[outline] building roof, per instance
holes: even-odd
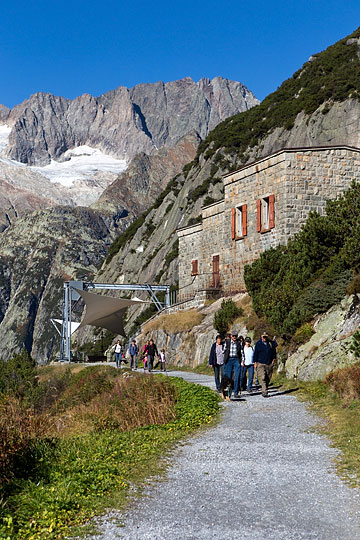
[[[230,172],[223,175],[222,176],[224,179],[238,172],[267,160],[272,157],[279,155],[282,153],[295,152],[320,151],[329,150],[345,149],[353,151],[360,153],[360,148],[354,147],[344,144],[337,145],[327,145],[304,147],[285,147],[281,149],[252,162],[246,164],[235,170]]]

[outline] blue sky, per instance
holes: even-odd
[[[71,98],[86,92],[95,96],[121,85],[130,87],[141,82],[169,81],[189,76],[195,80],[218,75],[243,82],[261,99],[274,90],[306,61],[312,53],[318,52],[355,30],[360,24],[360,0],[310,0],[236,1],[220,0],[167,2],[163,1],[83,0],[56,2],[52,0],[2,0],[0,16],[0,103],[12,107],[39,90]]]

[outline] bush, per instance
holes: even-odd
[[[243,315],[243,309],[239,307],[234,303],[232,299],[227,300],[223,300],[221,304],[221,308],[216,312],[214,316],[214,320],[213,324],[215,329],[223,336],[229,331],[230,326],[235,319]]]
[[[346,290],[346,294],[350,296],[350,295],[359,294],[360,292],[360,274],[357,274],[349,284]]]
[[[315,332],[311,324],[307,323],[306,323],[301,326],[301,327],[297,329],[292,339],[292,343],[297,346],[301,345],[305,343],[310,340],[311,337]]]
[[[351,350],[354,354],[356,358],[360,358],[360,329],[353,334],[352,341],[350,348],[350,352]]]
[[[137,485],[147,477],[159,472],[159,458],[165,454],[170,444],[199,426],[210,422],[218,410],[218,398],[210,389],[171,378],[125,373],[111,391],[100,395],[68,412],[74,416],[85,429],[74,438],[67,431],[52,439],[41,436],[35,439],[22,450],[15,443],[14,448],[20,450],[18,464],[22,455],[30,460],[32,467],[31,474],[24,468],[16,470],[16,478],[5,486],[0,507],[0,538],[15,540],[20,538],[55,539],[69,537],[71,525],[83,523],[87,519],[109,507],[123,503],[130,485]],[[34,429],[26,430],[26,423],[20,421],[20,409],[14,404],[17,430],[34,435]],[[83,368],[83,377],[90,375],[92,368]],[[0,415],[0,423],[6,425],[6,416]],[[68,417],[63,414],[58,418],[68,422]]]
[[[347,368],[340,369],[333,372],[328,375],[325,380],[325,384],[329,386],[340,398],[346,402],[360,399],[360,363]]]
[[[25,350],[20,353],[16,354],[7,361],[0,359],[0,393],[5,393],[19,398],[30,397],[37,385],[36,370],[36,366],[35,362]]]

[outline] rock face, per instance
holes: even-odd
[[[7,120],[9,116],[10,112],[10,109],[1,104],[0,105],[0,124],[4,124]]]
[[[203,138],[222,120],[240,111],[245,111],[259,102],[252,93],[240,83],[217,77],[213,80],[201,79],[197,84],[190,78],[166,83],[140,84],[132,88],[119,87],[96,98],[87,94],[71,100],[49,94],[39,93],[35,94],[21,104],[13,108],[6,121],[12,128],[6,153],[11,159],[31,165],[44,165],[52,159],[59,159],[66,150],[83,145],[98,148],[106,153],[128,161],[141,151],[150,154],[163,146],[172,147],[184,136],[194,130]]]
[[[106,219],[96,211],[80,207],[74,208],[59,207],[49,210],[35,212],[19,219],[1,235],[0,260],[0,338],[1,348],[0,355],[5,359],[24,347],[38,360],[44,362],[59,348],[59,339],[50,321],[50,317],[61,317],[61,308],[63,289],[63,281],[73,278],[91,279],[106,253],[113,236],[110,229],[110,219]]]
[[[168,362],[177,366],[188,366],[195,367],[203,363],[208,361],[211,344],[215,342],[217,332],[214,328],[213,323],[214,314],[220,309],[223,298],[222,298],[207,306],[202,307],[197,310],[204,317],[200,324],[189,329],[191,330],[172,333],[162,329],[149,330],[145,324],[141,332],[136,338],[137,343],[142,346],[146,340],[153,339],[157,345],[158,350],[165,348]],[[243,335],[248,335],[246,328],[233,325],[232,329],[237,331]],[[240,301],[245,295],[239,294],[232,297],[234,302]],[[181,311],[176,314],[181,317]]]
[[[313,380],[323,380],[330,372],[340,368],[348,366],[357,361],[350,349],[353,333],[360,327],[360,301],[359,296],[355,295],[350,297],[346,297],[340,305],[333,306],[328,312],[320,316],[315,323],[314,327],[315,333],[307,343],[303,345],[292,355],[287,360],[285,365],[286,373],[288,377],[306,381]]]
[[[167,184],[176,174],[180,173],[183,167],[195,157],[198,146],[201,140],[195,132],[184,137],[172,148],[163,147],[159,151],[152,155],[141,153],[134,158],[125,172],[119,175],[117,179],[104,191],[93,207],[99,210],[104,209],[114,211],[118,209],[120,205],[136,215],[150,207],[156,198],[165,188]]]

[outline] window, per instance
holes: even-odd
[[[198,275],[198,260],[192,260],[192,266],[191,275],[193,276]]]
[[[232,209],[232,239],[238,239],[242,238],[247,235],[247,206],[246,204]]]
[[[257,232],[265,232],[275,227],[275,213],[274,204],[275,200],[274,195],[271,195],[257,200]]]

